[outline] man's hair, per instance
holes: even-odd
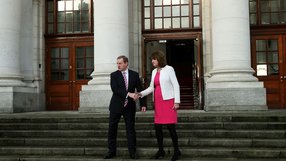
[[[151,58],[151,59],[159,61],[158,62],[158,66],[161,67],[165,67],[167,65],[166,56],[162,51],[156,51],[152,53]]]
[[[125,63],[128,63],[128,58],[126,56],[122,55],[121,55],[117,57],[117,61],[119,59],[123,59],[124,64]]]

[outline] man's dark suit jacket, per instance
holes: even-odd
[[[128,90],[126,90],[124,79],[122,72],[118,70],[112,73],[111,74],[111,81],[110,79],[111,88],[113,92],[112,98],[111,99],[109,108],[110,112],[118,113],[122,112],[124,108],[126,108],[126,110],[130,110],[136,112],[136,104],[134,100],[132,98],[128,97],[128,102],[127,106],[128,107],[124,107],[124,103],[128,92],[133,93],[134,93],[136,88],[137,92],[141,92],[143,90],[141,82],[138,73],[129,69],[128,70]],[[140,101],[140,107],[145,106],[146,108],[145,100],[143,99],[139,99]]]

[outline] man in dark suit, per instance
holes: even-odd
[[[113,94],[111,99],[109,108],[110,112],[109,120],[108,139],[108,148],[109,150],[104,159],[110,159],[116,156],[116,144],[118,124],[122,115],[124,119],[126,128],[128,144],[128,148],[131,159],[137,159],[136,152],[136,142],[135,121],[136,105],[135,100],[139,99],[135,92],[135,88],[138,92],[142,91],[142,85],[138,73],[129,69],[128,68],[128,58],[125,56],[119,56],[117,59],[117,64],[118,70],[112,73],[111,74],[111,87]],[[140,98],[141,111],[145,112],[146,108],[145,101]]]

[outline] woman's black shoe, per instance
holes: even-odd
[[[174,156],[173,154],[171,161],[176,161],[180,158],[178,157],[181,156],[181,152],[179,151],[174,152]]]
[[[161,156],[163,158],[165,155],[165,151],[163,150],[157,150],[159,151],[155,154],[154,159],[159,159]]]

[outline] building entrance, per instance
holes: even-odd
[[[91,78],[90,74],[91,74],[94,68],[94,57],[93,42],[80,42],[66,42],[62,43],[60,42],[47,44],[46,69],[46,104],[47,110],[78,110],[79,106],[79,91],[81,90],[81,86],[87,83]]]
[[[199,87],[200,85],[198,77],[199,67],[198,59],[199,51],[198,42],[192,39],[184,40],[176,40],[163,40],[149,41],[145,42],[145,60],[144,65],[146,66],[145,70],[145,74],[144,79],[146,77],[145,86],[149,86],[150,79],[151,77],[151,73],[153,69],[151,62],[151,55],[154,51],[159,50],[163,51],[166,55],[167,59],[167,64],[173,66],[180,85],[181,101],[180,107],[184,109],[200,109],[201,104],[200,99],[201,101],[200,94],[201,92]],[[152,101],[150,96],[148,99],[148,106],[152,106]]]
[[[282,35],[273,35],[269,36],[256,36],[252,38],[252,65],[255,70],[255,74],[259,80],[264,82],[264,86],[266,89],[267,98],[267,102],[268,108],[273,109],[286,109],[286,47],[285,49],[286,43],[286,37]]]

